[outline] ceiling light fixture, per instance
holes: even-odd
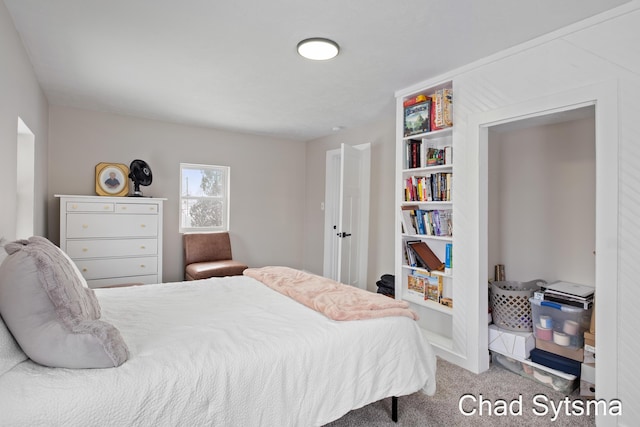
[[[331,59],[338,55],[339,51],[339,47],[337,43],[331,40],[323,38],[309,38],[298,43],[297,48],[298,53],[305,58],[313,60],[326,60]]]

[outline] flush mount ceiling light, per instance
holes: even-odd
[[[331,40],[323,38],[309,38],[298,43],[297,48],[299,54],[305,58],[313,60],[327,60],[333,58],[339,54],[339,47],[337,43]]]

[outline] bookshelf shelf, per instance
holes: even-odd
[[[450,236],[435,236],[420,234],[402,234],[403,237],[408,238],[422,239],[437,240],[441,241],[452,242],[454,237]]]
[[[453,340],[449,337],[434,332],[423,328],[420,329],[423,335],[431,344],[436,349],[436,353],[441,353],[437,351],[440,350],[446,353],[454,355],[454,357],[461,357],[454,349]]]
[[[407,175],[417,173],[426,173],[439,172],[452,171],[452,164],[444,164],[446,165],[429,166],[417,168],[413,168],[405,169],[402,172]]]
[[[410,302],[423,306],[442,313],[449,315],[453,315],[453,309],[444,305],[435,302],[430,300],[425,300],[417,296],[410,294],[406,294],[402,296],[404,300]]]
[[[447,128],[441,129],[414,135],[408,136],[401,138],[405,141],[413,139],[432,139],[444,137],[452,135],[452,126]]]
[[[443,209],[451,208],[452,206],[452,201],[403,201],[402,203],[401,201],[401,206],[409,206],[418,204],[419,205],[427,205],[431,206],[435,208],[439,207]]]
[[[440,276],[448,278],[452,278],[453,276],[454,275],[450,274],[440,271],[431,271],[430,274],[434,276]],[[424,273],[429,273],[427,270],[416,267],[405,265],[402,266],[403,269],[415,270]]]

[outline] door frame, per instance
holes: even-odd
[[[341,165],[341,148],[326,151],[325,197],[323,208],[325,212],[324,239],[323,276],[337,280],[334,274],[337,270],[338,241],[334,238],[339,230],[333,228],[339,224],[340,185]],[[360,247],[364,250],[360,250],[359,268],[366,287],[368,258],[368,251],[369,219],[370,185],[362,196],[361,222],[365,231],[358,236]],[[351,147],[360,150],[368,150],[370,155],[371,143],[363,143]],[[364,163],[367,170],[362,173],[370,177],[370,156],[369,161]]]
[[[488,301],[485,282],[489,276],[486,251],[488,240],[486,226],[488,222],[487,196],[488,192],[487,171],[488,151],[488,131],[492,126],[591,105],[595,106],[596,196],[596,265],[595,286],[597,297],[596,312],[606,314],[596,316],[596,329],[607,332],[598,336],[598,354],[599,364],[605,368],[596,370],[597,399],[617,399],[618,351],[617,325],[618,287],[618,193],[619,170],[618,163],[618,82],[614,80],[562,92],[491,111],[469,115],[466,146],[478,162],[473,166],[477,180],[475,207],[477,223],[474,231],[467,237],[470,245],[469,258],[459,262],[469,261],[468,272],[472,275],[464,277],[471,279],[475,272],[474,286],[471,290],[471,301],[479,301],[476,305],[470,304],[466,322],[471,371],[480,372],[488,369],[488,326],[486,320]]]

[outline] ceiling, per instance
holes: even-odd
[[[199,126],[305,141],[331,134],[337,128],[360,127],[394,110],[394,92],[475,60],[630,1],[626,0],[545,0],[527,1],[505,0],[315,0],[245,0],[225,1],[203,0],[4,0],[25,46],[43,90],[51,104],[116,113]],[[307,61],[296,53],[297,42],[308,37],[326,37],[334,40],[342,47],[339,57],[325,62]]]

